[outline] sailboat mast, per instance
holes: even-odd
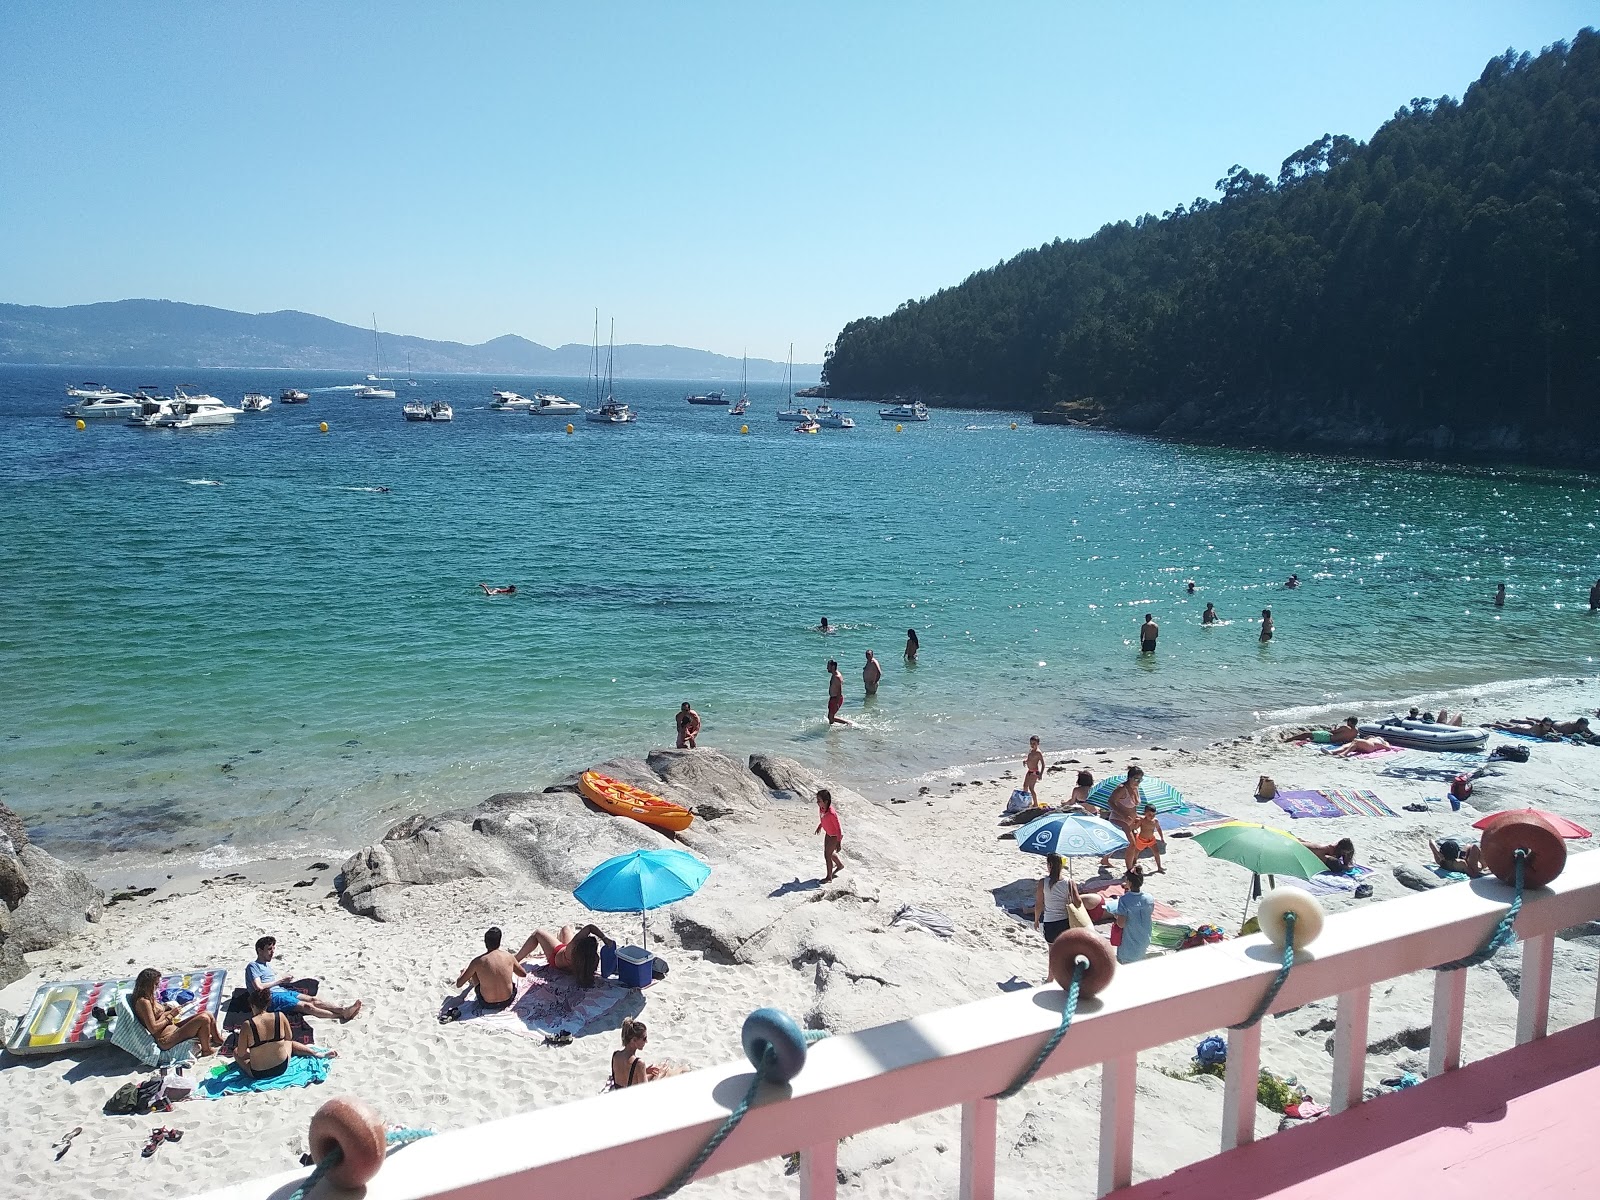
[[[613,368],[614,354],[614,316],[610,321],[610,327],[606,373],[606,391],[607,401],[614,400]]]
[[[598,310],[596,307],[594,317],[594,326],[591,361],[591,373],[593,381],[596,407],[598,408],[601,401],[598,350]]]
[[[382,375],[381,348],[376,322],[375,311],[372,315],[373,324],[375,355],[375,377],[381,379]]]

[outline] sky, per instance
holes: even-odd
[[[1492,57],[1509,48],[1534,51],[1600,22],[1600,4],[1537,0],[1319,4],[861,3],[375,2],[222,4],[0,0],[0,301],[55,306],[132,297],[166,298],[252,312],[293,308],[387,331],[475,343],[511,332],[548,345],[590,340],[594,310],[615,317],[618,343],[673,344],[757,357],[815,362],[849,319],[888,312],[1027,248],[1206,196],[1234,162],[1275,177],[1282,159],[1327,131],[1365,139],[1411,97],[1460,96]]]

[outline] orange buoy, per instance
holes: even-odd
[[[1070,986],[1076,962],[1081,958],[1087,962],[1088,967],[1079,985],[1080,999],[1093,998],[1109,983],[1116,970],[1116,960],[1108,942],[1086,929],[1069,929],[1058,936],[1049,948],[1049,966],[1051,979],[1064,989]]]
[[[1499,815],[1484,827],[1480,850],[1484,866],[1503,883],[1514,886],[1516,875],[1516,850],[1527,851],[1523,875],[1525,888],[1545,887],[1564,871],[1567,854],[1565,842],[1553,825],[1539,815],[1526,811],[1510,811]]]
[[[385,1130],[382,1118],[365,1102],[353,1096],[340,1096],[325,1102],[311,1118],[309,1133],[309,1151],[314,1163],[320,1164],[337,1146],[342,1160],[328,1172],[326,1178],[337,1187],[348,1190],[360,1188],[377,1174],[384,1161],[386,1146]]]

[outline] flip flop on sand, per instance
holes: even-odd
[[[58,1150],[54,1158],[58,1161],[70,1150],[73,1139],[83,1133],[82,1127],[76,1127],[71,1130],[56,1144],[51,1148]]]

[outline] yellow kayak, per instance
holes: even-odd
[[[652,826],[674,832],[687,829],[694,817],[688,809],[625,782],[591,771],[584,771],[579,778],[579,792],[593,804],[612,814],[631,818]]]

